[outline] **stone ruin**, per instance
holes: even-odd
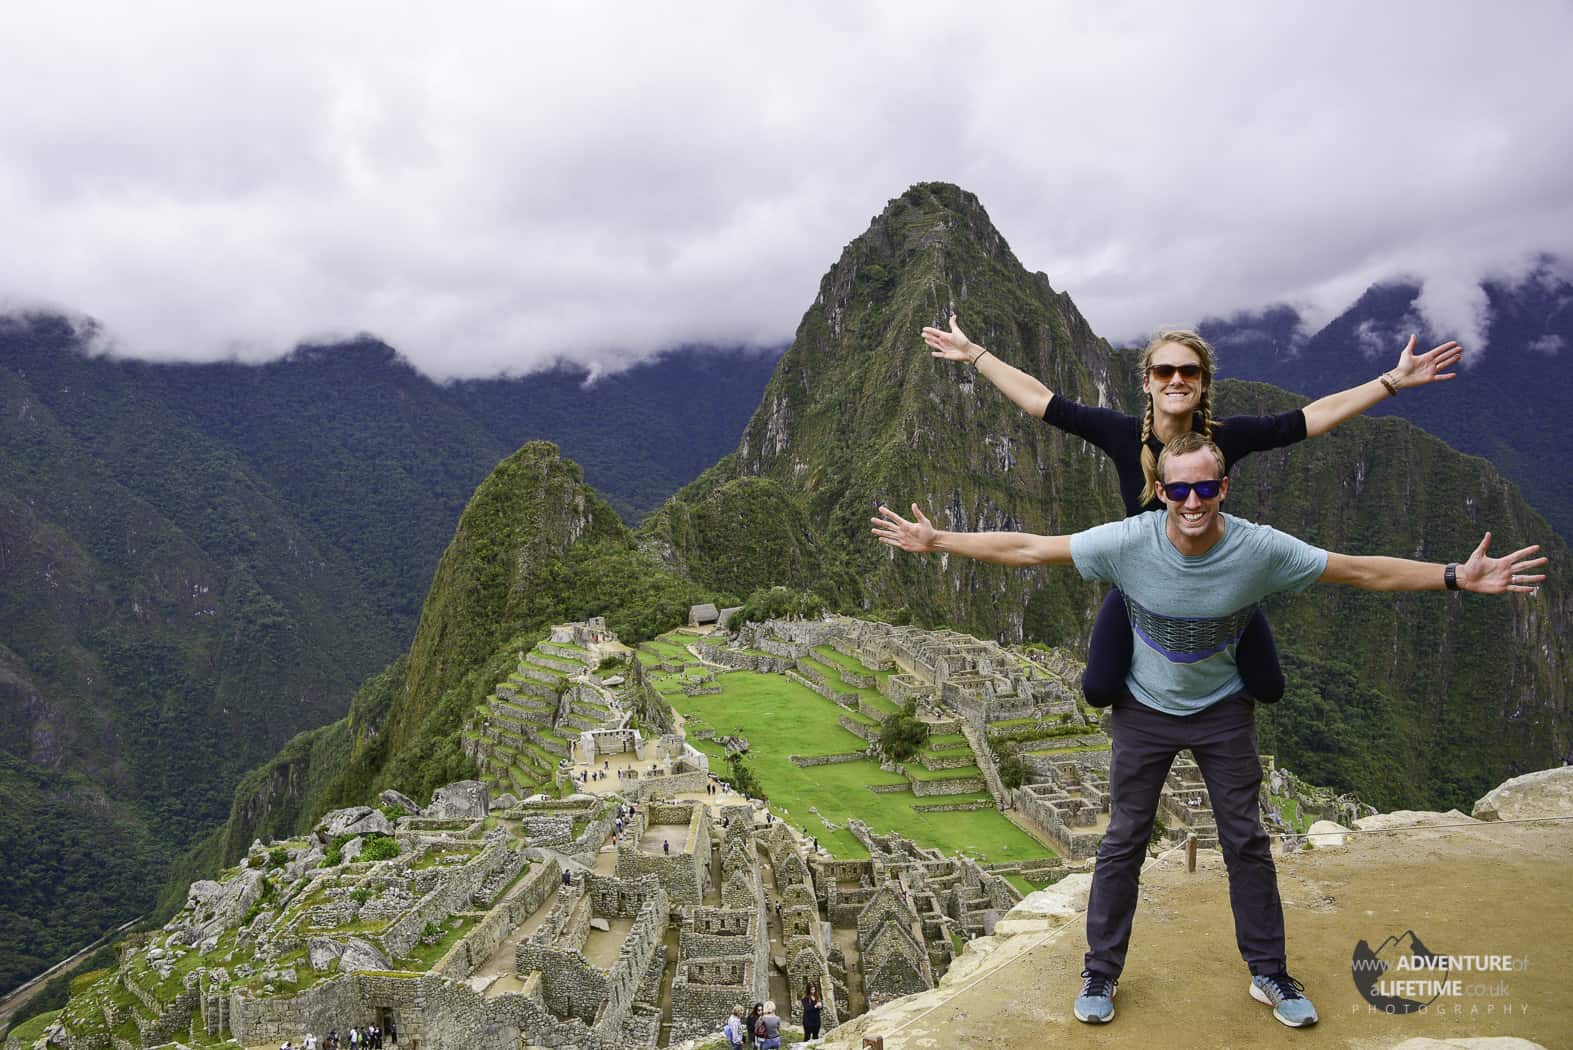
[[[1108,811],[1107,758],[1096,721],[1067,696],[1075,667],[1055,652],[1009,650],[953,634],[835,619],[751,625],[724,651],[799,673],[807,647],[826,645],[883,674],[843,680],[916,705],[935,730],[963,734],[990,790],[1055,843],[1063,857],[1005,863],[945,855],[851,821],[848,828],[869,854],[866,860],[832,859],[748,799],[718,808],[669,798],[704,786],[703,756],[678,736],[630,737],[619,701],[566,646],[528,653],[479,716],[469,742],[488,777],[439,789],[425,808],[398,793],[385,793],[381,806],[330,812],[307,838],[253,846],[243,864],[221,880],[193,883],[186,907],[162,931],[124,941],[116,970],[74,1001],[51,1041],[64,1047],[123,1050],[181,1039],[267,1044],[370,1022],[398,1025],[400,1045],[420,1050],[514,1050],[521,1045],[608,1050],[714,1037],[733,1006],[775,998],[790,1019],[810,984],[820,991],[826,1030],[876,1005],[935,986],[970,939],[987,935],[1021,896],[1005,875],[1050,883],[1094,855]],[[565,787],[560,761],[588,737],[592,755],[639,747],[660,769],[616,782],[616,794],[551,798],[506,771],[530,747],[552,756],[550,783]],[[1194,831],[1205,845],[1215,840],[1205,788],[1192,761],[1183,756],[1170,772],[1161,805],[1172,839]],[[1008,792],[998,782],[990,727],[1036,719],[1055,728],[1051,741],[1072,743],[1021,753],[1028,781]]]

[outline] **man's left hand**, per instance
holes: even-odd
[[[1457,579],[1461,588],[1477,593],[1492,594],[1512,592],[1523,593],[1534,593],[1546,578],[1545,574],[1531,571],[1544,566],[1548,559],[1544,557],[1532,558],[1540,549],[1539,545],[1532,545],[1501,558],[1491,558],[1486,555],[1491,541],[1491,533],[1487,532],[1469,559],[1457,569]]]

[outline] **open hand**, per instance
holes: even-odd
[[[1461,588],[1477,593],[1493,594],[1506,592],[1535,593],[1547,576],[1530,571],[1546,565],[1548,558],[1530,558],[1541,549],[1538,545],[1532,545],[1501,558],[1491,558],[1486,555],[1491,541],[1491,533],[1487,532],[1469,559],[1457,569],[1457,579]]]
[[[1412,387],[1456,378],[1457,373],[1445,371],[1460,361],[1464,349],[1455,341],[1449,341],[1419,355],[1414,354],[1418,336],[1411,335],[1407,344],[1401,353],[1399,361],[1391,374],[1394,382],[1400,388]]]
[[[931,350],[931,357],[970,363],[982,353],[981,349],[973,345],[958,325],[956,315],[952,314],[949,319],[949,331],[934,327],[923,327],[922,337]]]
[[[883,504],[879,508],[879,517],[870,518],[874,527],[871,531],[881,542],[911,552],[920,553],[932,551],[937,533],[930,521],[914,502],[911,507],[915,520],[909,522]]]

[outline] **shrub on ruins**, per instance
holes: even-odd
[[[737,792],[746,797],[763,797],[764,793],[740,752],[732,752],[727,755],[728,774],[725,778]]]
[[[828,606],[826,600],[817,593],[809,591],[795,591],[783,586],[775,586],[756,590],[750,594],[741,607],[733,613],[724,626],[729,630],[736,630],[745,624],[773,619],[799,619],[819,616]]]
[[[885,758],[896,761],[904,761],[914,756],[928,739],[928,727],[915,717],[915,709],[910,704],[902,713],[887,717],[881,725],[879,742]]]
[[[366,837],[361,851],[357,857],[357,861],[378,861],[390,859],[399,854],[401,848],[396,838],[387,835],[371,834]]]
[[[1027,772],[1024,762],[1018,754],[1012,753],[1004,756],[998,763],[997,768],[1002,785],[1007,789],[1015,789],[1021,787],[1025,780]]]
[[[276,868],[284,867],[288,862],[288,852],[286,848],[282,846],[274,846],[268,850],[268,860],[269,866]]]

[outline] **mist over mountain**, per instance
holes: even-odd
[[[1405,392],[1373,409],[1371,415],[1400,415],[1463,451],[1488,458],[1498,471],[1516,484],[1565,539],[1573,535],[1573,494],[1552,466],[1562,455],[1573,417],[1573,375],[1567,366],[1573,350],[1573,288],[1548,258],[1519,283],[1483,282],[1486,343],[1468,348],[1458,379],[1439,387]],[[1313,398],[1369,380],[1394,364],[1410,332],[1419,333],[1421,350],[1461,335],[1428,328],[1418,307],[1421,289],[1409,283],[1375,285],[1325,327],[1308,334],[1297,311],[1285,306],[1203,322],[1202,331],[1219,349],[1225,375],[1267,382]]]

